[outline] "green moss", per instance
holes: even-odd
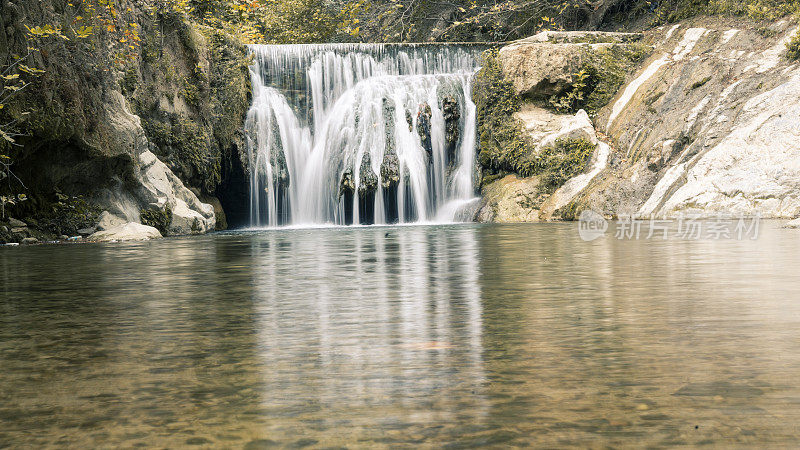
[[[764,38],[768,39],[773,37],[777,35],[778,31],[767,26],[763,26],[756,29],[757,33]]]
[[[120,87],[124,95],[128,96],[133,94],[138,84],[138,71],[135,65],[130,65],[126,70],[120,83]]]
[[[181,81],[182,88],[181,86],[180,94],[185,100],[188,104],[196,108],[200,106],[200,95],[198,85],[187,77],[183,77]]]
[[[211,139],[208,128],[194,121],[180,117],[174,117],[168,122],[162,122],[151,120],[143,122],[144,129],[148,137],[159,149],[159,154],[176,174],[183,180],[188,181],[193,185],[202,186],[208,192],[212,192],[221,179],[220,164],[220,159],[211,143]]]
[[[554,191],[572,177],[584,172],[596,146],[585,139],[560,139],[552,146],[544,148],[538,153],[522,160],[519,164],[520,168],[519,173],[524,176],[539,176],[541,180],[542,191],[548,193]]]
[[[712,76],[708,76],[694,83],[690,86],[690,90],[694,90],[699,88],[703,86],[708,83],[711,80]]]
[[[543,191],[552,192],[570,178],[584,171],[596,146],[585,140],[558,140],[554,146],[545,148],[538,154],[534,154],[534,146],[527,135],[521,123],[512,116],[520,109],[519,98],[514,94],[513,85],[505,76],[496,58],[498,52],[491,50],[483,54],[483,65],[476,78],[473,96],[477,107],[478,130],[480,135],[480,151],[478,160],[483,169],[483,177],[482,184],[485,185],[510,173],[516,173],[524,177],[541,176]]]
[[[581,109],[586,110],[589,115],[593,117],[605,106],[610,102],[622,86],[630,72],[651,53],[652,48],[642,44],[629,44],[627,45],[616,45],[590,52],[580,71],[573,75],[573,83],[563,91],[556,94],[549,99],[549,104],[556,112],[573,114]]]
[[[787,51],[786,56],[789,60],[794,61],[800,60],[800,34],[793,37],[787,44]]]
[[[660,99],[666,93],[663,91],[659,91],[645,99],[644,102],[646,105],[650,106]]]
[[[477,161],[491,174],[503,171],[518,172],[521,168],[518,164],[531,154],[533,147],[520,122],[512,116],[520,107],[519,98],[514,94],[513,85],[505,76],[497,59],[497,50],[489,50],[483,54],[483,65],[476,77],[473,97],[477,108],[478,131],[480,139],[480,152]]]
[[[169,233],[169,228],[172,222],[172,213],[171,208],[167,205],[163,210],[155,208],[148,209],[140,211],[140,220],[143,225],[151,226],[159,230],[163,236],[167,236]]]

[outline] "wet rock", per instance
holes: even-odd
[[[79,235],[86,236],[90,235],[96,232],[97,230],[96,228],[92,227],[91,228],[87,228],[79,229],[78,232]]]
[[[518,178],[514,175],[509,175],[499,180],[495,181],[484,187],[481,205],[475,219],[480,222],[512,223],[531,222],[539,222],[540,207],[543,201],[539,188],[539,178]]]
[[[290,184],[290,178],[287,164],[285,156],[283,149],[277,150],[272,157],[272,165],[274,169],[274,173],[275,179],[280,186],[284,187],[288,187]]]
[[[120,226],[107,230],[97,232],[91,235],[88,239],[99,242],[122,241],[135,241],[155,239],[163,237],[156,228],[132,222]]]
[[[344,172],[340,181],[339,190],[339,195],[342,196],[347,192],[351,192],[351,193],[355,191],[355,183],[352,170],[351,168],[347,168]]]
[[[359,190],[359,194],[363,195],[363,194],[377,190],[378,182],[378,177],[373,170],[371,164],[371,157],[369,153],[365,153],[362,159],[359,173],[360,177]]]
[[[60,235],[58,240],[65,241],[69,240],[69,236],[65,235]]]
[[[21,243],[24,245],[28,245],[35,244],[39,243],[39,240],[36,238],[32,237],[29,237],[22,239]]]
[[[8,221],[9,225],[13,228],[16,228],[27,227],[26,223],[20,220],[13,218],[9,218]]]
[[[430,164],[432,162],[432,149],[431,126],[432,111],[430,105],[426,103],[422,103],[419,107],[417,115],[417,132],[420,137],[423,147],[428,155]]]
[[[477,216],[481,206],[481,199],[477,198],[463,205],[457,209],[454,214],[453,221],[458,222],[474,222]]]
[[[399,161],[395,152],[389,152],[384,155],[384,158],[380,168],[380,176],[382,185],[384,188],[388,188],[398,183],[400,179],[399,170]]]
[[[460,136],[459,124],[460,124],[461,113],[458,102],[455,98],[451,97],[443,98],[442,105],[442,109],[445,122],[445,137],[447,145],[447,151],[448,163],[456,160],[455,152]]]
[[[406,118],[406,122],[408,123],[409,128],[409,132],[412,132],[413,130],[413,118],[410,112],[406,110],[405,113]]]

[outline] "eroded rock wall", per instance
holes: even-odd
[[[646,31],[641,42],[652,47],[652,54],[628,75],[612,100],[591,118],[599,138],[599,145],[587,169],[540,203],[535,201],[535,220],[574,219],[582,210],[591,209],[607,216],[676,217],[689,214],[706,217],[721,215],[759,215],[765,218],[793,218],[800,215],[800,66],[786,58],[786,44],[797,32],[797,24],[785,19],[763,27],[744,20],[704,17]],[[580,57],[572,43],[553,66],[525,59],[532,55],[548,55],[543,60],[551,60],[558,47],[540,39],[531,39],[532,45],[505,48],[500,54],[508,53],[504,70],[520,97],[573,84]],[[538,149],[542,141],[557,136],[566,117],[555,113],[545,105],[524,104],[516,116]],[[502,193],[522,200],[513,207],[524,210],[532,195],[519,196],[520,187],[525,181],[506,178],[484,188],[485,204],[497,205],[510,204]],[[496,220],[503,214],[484,214],[480,219]],[[534,217],[517,211],[512,217]]]
[[[634,214],[642,217],[690,214],[710,217],[720,214],[756,214],[766,218],[791,218],[800,215],[800,71],[797,64],[785,58],[786,44],[797,31],[797,24],[782,20],[765,29],[756,30],[748,23],[706,18],[653,30],[648,38],[656,45],[657,51],[597,119],[601,127],[615,144],[609,167],[576,201],[577,209],[590,208],[605,214]]]
[[[0,39],[0,63],[7,67],[19,55],[25,55],[29,46],[38,48],[25,63],[43,71],[0,112],[4,121],[19,120],[24,136],[17,139],[19,145],[6,150],[14,160],[13,171],[25,187],[13,186],[12,193],[25,192],[29,201],[21,202],[12,213],[33,218],[43,209],[52,208],[51,198],[82,198],[98,209],[114,216],[117,222],[140,222],[142,211],[170,209],[169,233],[182,234],[210,231],[225,219],[217,196],[219,186],[245,180],[240,160],[241,124],[249,103],[249,83],[246,48],[226,35],[193,24],[178,15],[168,16],[154,12],[155,1],[116,1],[115,19],[138,33],[140,43],[97,26],[83,38],[75,35],[76,6],[63,0],[25,1],[0,0],[0,13],[3,23]],[[34,39],[26,29],[49,24],[61,30],[65,36]],[[130,48],[124,60],[118,59],[123,42]]]

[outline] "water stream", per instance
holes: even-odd
[[[471,98],[471,79],[477,67],[478,48],[452,46],[357,44],[322,44],[318,45],[256,45],[249,47],[255,58],[252,68],[253,102],[245,123],[250,173],[250,222],[253,227],[293,224],[377,224],[452,220],[454,206],[475,197],[476,110]]]

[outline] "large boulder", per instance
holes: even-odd
[[[172,210],[172,222],[170,226],[170,232],[176,234],[202,233],[213,230],[215,226],[215,218],[213,206],[201,202],[193,192],[184,186],[180,179],[162,162],[152,153],[152,152],[146,151],[140,155],[139,175],[141,182],[140,195],[147,203],[160,209],[168,207]]]
[[[509,175],[484,187],[481,205],[475,219],[480,222],[512,223],[539,222],[539,211],[538,207],[541,203],[538,178],[519,178],[515,175]]]
[[[548,97],[562,91],[574,83],[574,74],[580,71],[583,64],[587,59],[589,48],[597,46],[608,46],[613,44],[596,44],[592,45],[576,44],[556,44],[536,42],[519,42],[504,47],[499,51],[498,58],[504,72],[513,84],[514,93],[519,96],[534,97]]]
[[[514,42],[502,48],[498,54],[498,59],[505,74],[513,83],[514,93],[521,96],[546,98],[562,91],[574,83],[575,74],[580,71],[593,52],[640,39],[642,34],[594,32],[557,32],[545,31],[534,36]]]
[[[574,115],[554,113],[551,111],[526,102],[514,116],[523,123],[524,127],[537,149],[554,145],[558,139],[584,139],[594,144],[598,142],[595,129],[587,113],[583,109]]]
[[[161,238],[161,234],[156,228],[140,224],[140,223],[131,222],[106,230],[97,232],[89,236],[88,240],[99,242],[128,241],[140,241]]]

